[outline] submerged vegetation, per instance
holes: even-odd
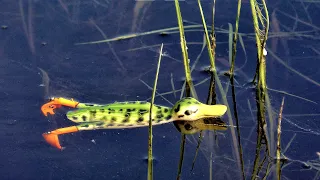
[[[0,172],[2,179],[18,179],[22,177],[29,179],[122,179],[244,179],[298,179],[320,179],[320,121],[319,97],[320,77],[319,63],[320,55],[320,24],[318,20],[320,13],[320,0],[224,0],[122,1],[99,0],[17,1],[6,0],[0,8],[2,20],[0,58],[2,77],[2,140],[5,145],[1,148],[3,165]],[[222,104],[228,107],[223,117],[198,119],[188,122],[183,119],[172,119],[172,107],[182,99],[192,99],[186,97],[191,97],[204,104]],[[45,119],[39,117],[39,104],[51,97],[79,98],[80,102],[91,102],[83,110],[75,109],[66,116],[61,114]],[[116,123],[120,129],[78,133],[79,128],[62,128],[83,120],[81,130],[104,129],[113,125],[96,121],[98,116],[101,121]],[[44,138],[60,149],[58,135],[73,133],[68,136],[61,136],[61,141],[67,148],[62,152],[46,148],[41,135],[44,131]],[[95,105],[111,103],[97,111]],[[71,105],[63,109],[73,108],[75,100],[71,99]],[[124,102],[135,101],[128,107]],[[57,105],[48,103],[50,110]],[[164,107],[163,112],[158,109],[160,105]],[[66,118],[74,121],[65,123]],[[130,126],[134,129],[122,130]],[[138,130],[132,127],[145,127]],[[158,117],[152,122],[152,116]],[[183,108],[183,113],[190,112]]]
[[[157,93],[156,89],[157,78],[160,66],[158,66],[151,102],[153,104],[155,96],[163,96],[169,94],[176,96],[176,92],[181,92],[181,96],[191,96],[197,99],[198,97],[195,87],[208,81],[210,82],[208,89],[207,104],[215,104],[220,101],[228,107],[227,117],[231,136],[233,157],[223,157],[234,163],[233,172],[235,172],[237,177],[244,179],[262,179],[273,178],[280,179],[285,176],[281,174],[288,163],[297,162],[309,168],[318,171],[314,179],[319,178],[319,160],[313,160],[304,162],[290,159],[283,154],[290,148],[291,140],[285,149],[281,144],[281,121],[286,118],[282,114],[285,109],[284,97],[280,109],[274,108],[269,97],[269,91],[281,93],[283,97],[288,96],[314,103],[314,101],[283,91],[268,88],[267,77],[267,68],[266,66],[269,56],[283,64],[286,68],[302,77],[306,80],[318,86],[319,83],[292,68],[285,62],[275,55],[274,50],[268,48],[269,39],[272,38],[272,43],[276,43],[274,39],[289,34],[269,34],[270,23],[268,5],[265,0],[250,0],[250,5],[252,16],[252,28],[255,32],[251,34],[239,33],[241,9],[243,5],[242,1],[238,0],[237,12],[235,14],[235,26],[229,23],[229,30],[220,29],[215,26],[215,17],[216,1],[213,0],[212,7],[212,22],[209,26],[206,21],[206,17],[200,0],[197,1],[199,12],[199,18],[203,24],[185,25],[183,19],[183,9],[180,9],[180,2],[176,0],[174,2],[178,27],[173,27],[108,39],[93,42],[77,43],[77,45],[103,43],[133,38],[146,35],[157,34],[165,35],[179,33],[180,37],[181,54],[185,75],[184,83],[181,89],[176,89],[171,78],[172,89],[174,90],[164,93]],[[256,61],[251,60],[247,62],[256,64],[255,70],[255,74],[252,74],[252,80],[248,85],[255,91],[256,115],[255,121],[256,127],[250,132],[256,132],[255,153],[252,154],[254,162],[246,163],[249,155],[244,152],[244,148],[248,144],[243,142],[244,137],[241,133],[241,119],[238,114],[239,104],[237,101],[237,89],[236,72],[242,69],[236,67],[237,44],[240,44],[242,49],[247,57],[245,44],[243,40],[244,36],[254,41],[256,45]],[[208,78],[195,85],[191,74],[195,66],[190,66],[189,53],[193,51],[188,45],[188,40],[184,34],[193,31],[199,31],[203,33],[204,39],[200,56],[205,49],[208,53],[208,61],[210,65],[206,70]],[[216,43],[217,33],[224,33],[229,34],[229,70],[223,74],[228,77],[229,81],[225,87],[221,81],[221,76],[218,72],[216,66],[216,47],[220,45]],[[180,159],[178,163],[177,180],[183,175],[183,168],[185,148],[185,144],[187,143],[188,135],[181,133],[180,155]],[[150,120],[149,133],[148,179],[153,179],[153,172],[152,159],[152,127]],[[204,132],[200,131],[197,140],[192,135],[190,139],[197,143],[194,159],[191,170],[193,171],[196,164],[197,156],[203,145]],[[214,159],[219,158],[215,155],[214,151],[210,151],[208,158],[209,164],[210,179],[214,179],[213,172]],[[218,147],[219,132],[210,132],[207,137],[209,138],[209,144],[217,143],[213,145]],[[229,84],[231,89],[232,102],[228,101],[227,99]],[[159,65],[162,56],[166,55],[161,51],[166,45],[161,44],[161,48],[159,56]],[[273,29],[277,29],[277,25],[275,17],[273,17]],[[253,114],[252,106],[248,100],[248,110]],[[153,47],[149,46],[130,50],[131,51]],[[289,32],[293,34],[299,34],[299,32]],[[287,14],[290,19],[294,17]],[[178,125],[174,121],[176,128]],[[198,62],[197,58],[194,64]]]

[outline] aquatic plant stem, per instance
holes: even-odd
[[[261,126],[264,131],[265,137],[267,141],[269,137],[266,130],[267,123],[266,125],[265,112],[266,112],[265,105],[267,93],[266,78],[266,55],[264,52],[268,34],[269,28],[269,19],[268,12],[265,1],[263,0],[262,1],[264,11],[265,15],[265,23],[262,23],[263,28],[264,27],[263,31],[259,29],[259,24],[257,16],[262,17],[261,11],[258,6],[257,8],[257,4],[256,0],[250,0],[251,7],[253,19],[256,41],[258,58],[257,59],[257,70],[256,74],[257,80],[256,94],[258,103],[257,102],[258,114],[258,120],[261,120]],[[268,145],[268,149],[272,149]],[[273,118],[269,117],[270,121]],[[268,144],[268,142],[269,141],[265,142]],[[272,129],[271,132],[273,132]]]
[[[277,160],[276,164],[277,178],[279,180],[281,179],[281,167],[280,163],[281,159],[281,125],[282,115],[284,104],[284,97],[283,97],[280,109],[278,120],[277,137],[277,150],[276,154]]]
[[[239,22],[240,18],[241,6],[241,0],[238,0],[238,6],[236,20],[235,26],[235,30],[233,38],[233,42],[232,55],[231,66],[230,71],[230,75],[233,79],[234,75],[234,68],[236,53],[236,49],[238,37]]]
[[[215,5],[215,0],[214,0],[213,4],[212,13],[212,28],[211,37],[211,41],[210,43],[209,35],[207,29],[206,23],[204,17],[201,4],[199,0],[198,2],[199,8],[201,15],[203,26],[203,27],[205,34],[204,38],[206,41],[208,52],[210,58],[211,66],[209,70],[211,77],[208,95],[207,100],[207,104],[216,104],[215,82],[215,77],[213,71],[215,71],[215,49],[216,45],[214,29],[214,25]],[[191,172],[194,168],[195,162],[199,151],[202,140],[203,132],[204,131],[200,131],[199,135],[198,142],[195,154],[192,165]],[[212,178],[212,169],[210,166],[210,178]],[[202,51],[204,47],[205,46],[203,46]],[[212,157],[212,152],[211,155]]]
[[[186,140],[186,136],[185,134],[181,134],[181,138],[180,149],[180,155],[178,169],[177,178],[175,179],[180,180],[182,169],[183,161],[185,146]]]
[[[205,103],[210,104],[216,104],[216,93],[212,93],[215,92],[214,85],[215,85],[214,78],[215,80],[214,75],[214,74],[211,73],[209,89],[208,93],[207,102]],[[192,165],[191,172],[194,168],[196,159],[199,151],[203,136],[203,131],[200,131],[198,139],[198,141],[195,154]],[[209,171],[212,172],[212,170]]]
[[[215,85],[217,84],[222,97],[223,103],[228,106],[228,107],[230,107],[226,98],[226,94],[219,79],[215,66],[214,60],[215,50],[215,36],[214,29],[212,29],[212,41],[210,45],[209,37],[208,33],[206,29],[206,24],[205,19],[203,14],[201,5],[200,0],[198,0],[198,3],[201,14],[204,30],[204,31],[206,38],[207,47],[208,49],[211,66],[210,71],[212,76],[214,76],[213,83],[214,81],[213,85],[212,90],[213,88],[213,93],[215,93]],[[235,151],[234,155],[235,154],[239,167],[241,166],[240,163],[240,156],[238,152],[238,145],[235,131],[233,128],[229,130],[231,130],[233,145]],[[232,116],[229,109],[231,108],[228,108],[228,109],[227,113],[230,126],[233,126],[233,123]],[[214,26],[215,25],[211,26],[214,27]],[[214,11],[213,14],[214,16]]]
[[[154,86],[153,88],[151,102],[150,107],[149,124],[149,129],[148,146],[148,180],[152,180],[153,178],[153,162],[152,145],[152,140],[153,136],[152,131],[152,109],[154,102],[155,95],[157,86],[158,77],[160,68],[162,53],[163,48],[163,44],[161,44],[160,52],[158,62],[157,68],[156,75],[154,82]]]
[[[261,164],[259,166],[259,159],[262,142],[263,139],[266,147],[265,152],[269,157],[272,150],[273,136],[273,122],[271,112],[266,83],[266,52],[265,47],[268,35],[269,27],[269,19],[268,12],[265,0],[261,0],[262,2],[265,17],[263,16],[260,8],[256,0],[250,0],[251,9],[252,13],[256,41],[257,51],[257,66],[256,71],[253,82],[257,81],[256,89],[257,109],[257,114],[258,124],[257,128],[258,134],[256,152],[256,156],[252,176],[251,178],[254,179],[259,176],[259,172],[261,169],[265,161],[263,159]],[[266,103],[268,108],[271,138],[269,136],[267,126],[266,115]],[[266,178],[268,174],[270,163],[268,163],[265,174],[264,178]],[[263,29],[264,30],[260,30],[258,19],[258,16]],[[270,143],[270,138],[271,140],[271,146]]]
[[[215,53],[211,51],[214,51],[211,46],[211,45],[208,32],[204,16],[200,0],[198,0],[198,4],[201,16],[203,26],[205,35],[206,42],[208,50],[209,59],[210,61],[210,72],[216,72],[215,63],[215,59],[214,55]]]
[[[193,171],[195,164],[197,156],[199,151],[203,136],[203,131],[200,131],[197,143],[196,151],[194,157],[192,164],[191,171]]]
[[[177,30],[180,28],[178,27],[170,27],[172,28],[167,28],[154,30],[146,32],[130,34],[126,35],[118,36],[113,38],[101,40],[96,41],[84,42],[79,43],[75,43],[75,45],[82,45],[93,44],[97,44],[109,42],[125,40],[142,36],[154,34],[160,34],[164,32]],[[201,25],[188,25],[183,27],[185,28],[183,29],[191,29],[201,27]]]
[[[188,98],[192,94],[193,97],[197,97],[193,84],[191,77],[191,73],[190,68],[188,55],[186,42],[184,33],[184,29],[182,19],[179,3],[179,1],[177,0],[175,0],[175,4],[177,19],[179,28],[180,38],[181,51],[182,51],[184,65],[186,81],[185,79],[186,95]],[[181,134],[180,154],[180,156],[178,168],[177,180],[179,180],[181,175],[183,162],[184,152],[186,139],[186,135],[185,134]],[[177,126],[175,123],[177,122],[174,122],[175,126]]]
[[[193,82],[192,81],[190,68],[188,55],[187,46],[185,38],[184,30],[181,13],[180,9],[179,2],[178,0],[175,0],[175,4],[177,17],[179,29],[180,35],[180,41],[181,49],[183,57],[184,66],[186,81],[186,96],[191,96],[187,94],[191,94],[194,97],[196,97],[193,86]]]
[[[235,62],[237,43],[238,37],[239,21],[240,19],[241,3],[242,5],[241,0],[238,0],[238,6],[236,19],[234,37],[233,35],[232,54],[231,59],[230,76],[230,80],[232,92],[233,107],[235,120],[236,120],[236,124],[238,145],[239,149],[240,161],[242,176],[243,179],[247,179],[245,177],[244,164],[243,155],[243,151],[241,143],[241,139],[240,126],[239,121],[237,108],[236,95],[234,83],[234,72]]]

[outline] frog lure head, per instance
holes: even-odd
[[[51,145],[59,149],[62,149],[59,140],[58,135],[86,130],[107,129],[118,129],[129,128],[144,127],[149,125],[150,109],[151,105],[149,102],[139,101],[117,102],[105,105],[88,103],[80,103],[72,99],[70,100],[63,98],[51,98],[49,103],[44,104],[41,108],[42,113],[46,116],[49,114],[55,114],[54,110],[63,106],[65,106],[78,109],[67,112],[67,118],[79,125],[56,129],[43,134],[44,139]],[[179,131],[185,134],[190,134],[206,128],[217,130],[225,130],[226,128],[223,122],[219,122],[219,127],[214,124],[216,123],[205,123],[204,119],[218,118],[225,114],[228,108],[224,105],[210,105],[204,104],[191,97],[187,97],[180,100],[171,108],[165,106],[153,105],[152,110],[152,125],[158,125],[175,121],[180,122],[179,124],[180,128],[177,127]],[[191,122],[188,124],[196,128],[191,129],[187,126],[183,125],[183,122]]]
[[[204,104],[193,98],[189,97],[182,99],[176,103],[175,104],[172,109],[172,119],[177,120],[189,121],[193,121],[204,118],[215,118],[223,116],[227,110],[227,106],[223,105],[210,105]]]

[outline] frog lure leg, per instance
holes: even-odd
[[[148,126],[149,124],[150,106],[150,102],[140,101],[117,102],[103,105],[95,104],[80,103],[76,101],[63,98],[52,98],[51,101],[45,104],[41,107],[42,113],[46,116],[49,114],[54,114],[54,110],[63,106],[65,106],[78,109],[70,111],[66,114],[68,119],[80,125],[53,130],[42,135],[49,144],[61,150],[62,148],[59,142],[58,135],[70,133],[84,130],[107,129],[117,129],[141,127]],[[194,133],[200,130],[208,128],[209,129],[224,130],[223,124],[210,122],[211,123],[205,123],[205,121],[200,119],[215,118],[221,117],[226,112],[227,108],[225,105],[208,105],[200,102],[193,98],[188,97],[182,99],[176,103],[173,108],[170,108],[165,106],[153,105],[152,110],[152,121],[153,125],[157,125],[177,121],[188,122],[195,129],[191,129],[185,124],[181,124],[181,132],[187,134]],[[218,126],[214,124],[221,124]]]
[[[75,108],[78,106],[79,102],[73,101],[75,100],[70,100],[62,98],[50,98],[51,101],[43,105],[41,108],[42,113],[46,116],[48,115],[48,113],[52,115],[55,114],[54,109],[60,108],[61,106],[65,106]],[[77,130],[79,129],[75,126],[70,126],[70,127],[55,129],[57,130],[47,132],[42,134],[43,138],[47,141],[46,142],[55,147],[61,150],[62,148],[59,142],[58,135],[63,134],[75,132],[79,131]]]

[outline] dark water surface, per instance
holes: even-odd
[[[64,115],[67,109],[59,109],[56,115],[47,118],[41,114],[40,107],[51,96],[74,98],[82,102],[111,103],[115,101],[146,100],[151,96],[151,91],[140,81],[142,80],[152,87],[161,43],[165,43],[164,50],[167,56],[163,57],[160,71],[158,89],[159,93],[171,91],[170,77],[172,72],[176,89],[180,89],[183,83],[184,72],[181,54],[179,33],[162,36],[156,34],[108,43],[85,45],[75,45],[76,43],[100,40],[104,39],[101,31],[109,38],[127,34],[136,33],[177,26],[174,2],[163,1],[75,0],[40,1],[36,0],[1,0],[0,10],[0,106],[0,179],[7,180],[19,179],[23,180],[44,179],[48,180],[73,179],[123,179],[138,180],[147,178],[147,146],[148,128],[89,131],[60,136],[61,143],[65,148],[62,152],[51,147],[42,139],[42,133],[51,130],[72,125]],[[316,174],[320,172],[319,165],[310,162],[320,163],[320,158],[316,153],[320,151],[319,90],[320,76],[319,65],[320,3],[281,0],[274,2],[268,2],[271,21],[271,33],[279,34],[277,27],[283,32],[287,32],[285,37],[270,38],[267,47],[294,71],[286,67],[269,53],[267,57],[267,75],[268,87],[280,91],[284,91],[304,99],[269,90],[271,103],[276,117],[283,97],[285,97],[284,118],[282,125],[282,149],[292,140],[284,155],[291,159],[283,170],[283,179],[319,179]],[[213,152],[213,179],[237,179],[241,178],[234,154],[232,136],[229,130],[218,134],[218,142],[214,138],[213,132],[206,132],[196,163],[194,171],[190,172],[198,135],[188,136],[182,175],[182,180],[209,179],[209,169],[210,153]],[[246,55],[239,43],[236,65],[243,68],[237,72],[237,97],[246,176],[251,178],[256,142],[256,114],[255,91],[247,86],[242,86],[250,81],[255,73],[256,60],[255,43],[251,36],[243,35]],[[154,127],[154,179],[163,179],[167,180],[176,178],[179,156],[180,134],[171,123]],[[221,74],[228,69],[228,23],[235,24],[236,0],[217,1],[216,24],[218,30],[224,29],[225,33],[217,32],[217,68]],[[181,3],[182,15],[189,25],[193,23],[201,24],[200,13],[196,2],[189,0]],[[203,37],[200,31],[186,33],[190,60],[192,65],[201,50]],[[244,0],[241,14],[240,33],[253,33],[249,3]],[[209,77],[202,69],[209,65],[207,52],[204,51],[192,75],[196,84]],[[209,81],[196,87],[200,102],[206,102]],[[207,23],[211,25],[211,1],[202,1]],[[173,103],[179,99],[180,93],[176,97],[172,94],[164,96]],[[157,97],[155,103],[170,106],[164,99]],[[228,84],[228,78],[221,75],[221,80],[225,89]],[[230,86],[227,95],[229,104],[232,104]],[[39,67],[48,74],[49,79],[44,79]],[[268,179],[275,179],[273,171]],[[222,103],[220,93],[217,100]],[[151,47],[134,50],[146,46]]]

